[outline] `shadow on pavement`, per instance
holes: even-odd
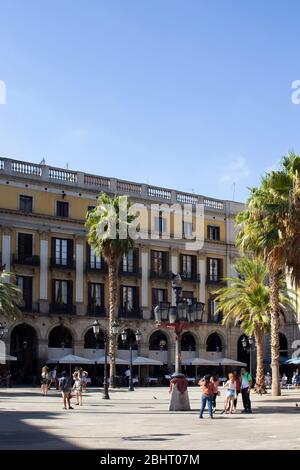
[[[43,412],[22,412],[8,411],[4,412],[0,411],[0,449],[15,450],[20,449],[24,449],[28,450],[33,449],[65,449],[74,450],[78,448],[76,447],[62,437],[49,433],[42,426],[27,424],[24,420],[46,420],[51,422],[52,426],[46,426],[50,429],[57,429],[55,422],[56,419],[62,416],[55,413]]]

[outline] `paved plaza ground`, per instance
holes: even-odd
[[[198,409],[200,394],[198,387],[189,387],[192,412],[168,412],[168,388],[159,387],[138,389],[134,392],[129,392],[125,389],[111,391],[111,400],[102,400],[99,389],[91,389],[85,394],[83,407],[74,406],[74,410],[63,411],[59,392],[51,390],[48,397],[43,397],[38,388],[24,388],[0,389],[0,449],[152,449],[171,450],[216,449],[300,449],[300,390],[285,390],[280,398],[272,398],[270,394],[261,396],[252,393],[253,414],[249,415],[241,414],[241,398],[239,397],[239,412],[235,415],[220,415],[219,411],[211,421],[206,414],[203,420],[198,419]],[[223,402],[223,390],[222,395],[218,399],[220,409]]]

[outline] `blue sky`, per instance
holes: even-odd
[[[248,195],[247,187],[258,184],[262,173],[275,166],[281,157],[290,149],[300,153],[300,107],[291,103],[291,82],[300,78],[299,51],[299,28],[300,6],[299,1],[253,0],[88,0],[54,0],[34,1],[0,0],[1,23],[0,30],[0,79],[6,83],[6,105],[0,105],[0,155],[39,163],[44,156],[48,164],[75,169],[229,199],[233,198],[233,182],[236,183],[235,200],[244,200]]]

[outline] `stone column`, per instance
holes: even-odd
[[[46,314],[49,312],[48,286],[48,272],[49,268],[48,255],[48,233],[44,232],[40,234],[40,293],[39,298],[40,308],[40,312]]]
[[[84,340],[75,340],[73,346],[74,355],[81,356],[79,357],[84,357]]]
[[[5,271],[10,272],[11,266],[11,233],[10,229],[4,229],[3,235],[2,238],[2,265],[5,265]]]
[[[87,312],[83,302],[83,295],[84,273],[84,261],[83,257],[84,255],[83,242],[83,238],[79,237],[76,240],[75,248],[76,262],[76,295],[75,293],[76,311],[77,315],[83,315]]]

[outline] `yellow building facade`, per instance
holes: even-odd
[[[108,285],[107,268],[102,259],[95,256],[87,243],[87,231],[84,225],[87,211],[95,206],[99,192],[127,195],[132,202],[143,204],[147,210],[141,220],[141,231],[150,236],[136,241],[134,249],[122,260],[119,276],[119,316],[120,328],[135,331],[138,327],[143,335],[138,354],[160,360],[170,368],[174,362],[175,336],[171,330],[161,330],[154,322],[153,309],[159,301],[175,302],[170,280],[172,273],[180,273],[183,280],[183,298],[205,303],[205,312],[199,326],[185,333],[182,345],[182,358],[187,360],[194,357],[228,357],[235,359],[244,359],[241,343],[242,332],[237,328],[225,328],[215,314],[214,290],[221,286],[223,277],[234,275],[233,264],[238,255],[235,245],[236,230],[234,220],[243,205],[236,202],[219,200],[163,188],[9,159],[0,157],[0,261],[7,272],[13,272],[23,293],[23,319],[16,322],[5,320],[6,332],[4,339],[8,353],[18,356],[17,366],[23,367],[25,376],[35,375],[40,365],[50,359],[56,359],[69,352],[92,359],[99,352],[93,338],[91,326],[95,318],[99,319],[102,330],[107,328]],[[161,210],[161,206],[176,205],[182,208],[185,203],[194,208],[199,203],[204,209],[204,243],[201,249],[187,250],[187,239],[176,237],[182,230],[182,222],[174,217],[174,212]],[[297,322],[291,322],[283,333],[286,352],[290,351],[292,341],[298,334]],[[118,357],[128,360],[128,350],[119,342]],[[191,222],[183,226],[184,231],[194,231],[195,213]],[[156,240],[151,237],[150,230],[156,229]],[[152,205],[158,208],[157,212],[149,212]],[[99,344],[100,351],[104,344]]]

